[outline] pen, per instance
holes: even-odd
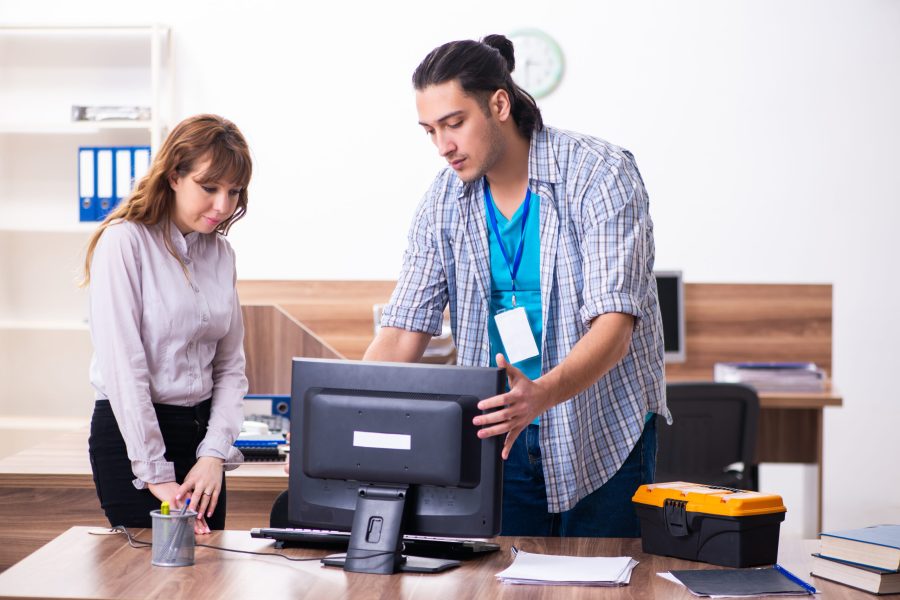
[[[163,561],[168,563],[176,560],[180,546],[180,540],[185,524],[183,519],[179,519],[175,524],[168,544],[163,554]],[[179,516],[184,516],[192,499],[187,498],[184,505],[179,514]]]
[[[774,568],[783,575],[791,581],[802,587],[809,594],[816,594],[817,592],[815,588],[790,572],[786,569],[778,564],[774,564]]]

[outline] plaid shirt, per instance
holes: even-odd
[[[546,127],[532,136],[529,158],[529,186],[540,198],[542,337],[542,374],[562,362],[598,315],[615,311],[636,316],[629,353],[603,377],[579,394],[541,415],[541,447],[549,512],[564,512],[609,480],[621,466],[642,433],[646,412],[656,412],[670,418],[665,402],[662,328],[653,268],[654,260],[653,226],[648,210],[648,197],[631,153],[596,138]],[[439,335],[444,307],[449,303],[452,328],[461,365],[489,366],[488,326],[491,285],[489,246],[482,185],[463,183],[449,167],[440,172],[416,210],[397,287],[383,313],[382,326]]]

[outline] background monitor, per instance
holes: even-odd
[[[665,351],[665,362],[670,363],[677,363],[686,361],[685,344],[684,291],[681,271],[655,271],[655,275],[657,284],[660,310],[662,319]]]
[[[500,457],[502,437],[479,439],[471,418],[480,413],[476,402],[505,391],[505,373],[502,369],[469,367],[294,358],[292,373],[292,459],[290,463],[288,519],[299,527],[352,531],[344,569],[365,572],[389,573],[406,569],[399,552],[402,534],[462,537],[491,537],[499,533],[502,484],[502,461]]]

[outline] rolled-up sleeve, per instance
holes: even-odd
[[[587,224],[583,236],[581,249],[584,268],[583,302],[580,312],[583,323],[588,326],[593,319],[602,314],[613,312],[632,314],[636,319],[642,316],[643,299],[646,295],[652,258],[649,243],[652,225],[649,220],[647,195],[630,155],[626,153],[619,164],[609,169],[587,191],[583,206]]]
[[[390,301],[384,308],[381,323],[382,327],[396,327],[407,331],[427,333],[433,336],[440,335],[443,322],[443,311],[448,301],[447,277],[444,271],[431,212],[432,208],[431,197],[433,192],[429,191],[420,203],[408,235],[408,245],[404,254],[402,270]]]
[[[105,391],[125,443],[135,479],[133,483],[140,490],[148,484],[175,481],[174,464],[165,459],[165,446],[150,396],[150,376],[147,358],[141,336],[141,323],[143,316],[141,285],[141,264],[138,250],[127,224],[108,226],[100,238],[91,260],[90,303],[90,322],[96,365],[104,383]]]
[[[244,329],[239,298],[235,287],[233,294],[231,317],[229,328],[225,336],[218,341],[212,365],[213,388],[210,418],[206,434],[197,450],[197,457],[210,456],[223,459],[226,464],[226,471],[237,467],[243,460],[243,455],[233,446],[243,422],[243,399],[248,390],[248,381],[245,374],[245,356],[243,347]]]

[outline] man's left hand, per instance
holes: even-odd
[[[517,368],[508,364],[503,354],[497,354],[497,367],[506,369],[510,391],[506,393],[482,400],[478,404],[478,408],[482,410],[499,409],[492,412],[477,416],[472,421],[477,426],[486,426],[478,431],[479,438],[483,439],[494,435],[506,434],[501,457],[507,459],[514,442],[520,433],[539,416],[556,404],[538,380],[533,382]]]

